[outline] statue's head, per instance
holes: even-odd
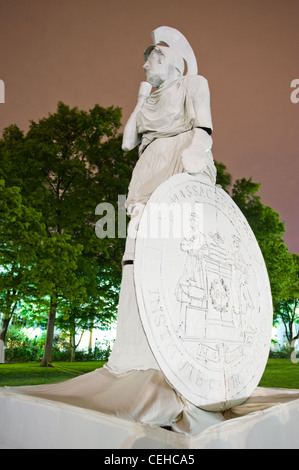
[[[146,78],[149,83],[156,88],[158,88],[165,83],[169,83],[179,78],[183,75],[185,66],[183,58],[172,49],[164,45],[155,45],[148,47],[144,54],[145,62],[143,68],[146,74]]]
[[[154,87],[158,88],[164,83],[168,83],[177,79],[183,75],[186,66],[187,70],[186,74],[197,75],[197,62],[193,51],[188,41],[178,30],[163,25],[152,32],[153,45],[149,46],[144,53],[145,62],[144,67],[144,71],[146,72],[147,80]]]

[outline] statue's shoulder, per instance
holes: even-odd
[[[204,91],[209,89],[208,81],[207,80],[204,76],[200,75],[186,75],[185,77],[186,83],[188,87],[192,92],[193,89],[196,93],[200,90]]]
[[[203,100],[204,99],[209,99],[210,93],[209,84],[207,79],[201,75],[186,75],[185,80],[186,78],[186,84],[188,92],[191,97],[197,97],[201,96]]]

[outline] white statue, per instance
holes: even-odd
[[[158,186],[175,174],[186,172],[194,174],[201,173],[209,184],[215,184],[216,172],[211,151],[212,143],[212,124],[210,108],[210,95],[207,81],[204,77],[197,75],[197,62],[191,47],[185,37],[178,31],[172,28],[163,26],[153,31],[152,36],[154,44],[148,47],[144,54],[145,60],[144,69],[147,81],[140,84],[137,104],[124,129],[123,150],[130,150],[139,145],[139,159],[133,171],[126,203],[127,212],[131,216],[123,261],[123,272],[118,313],[117,337],[107,367],[114,372],[125,372],[131,369],[160,369],[150,349],[140,321],[133,277],[133,264],[135,256],[135,245],[138,226],[147,201]],[[184,76],[185,61],[188,69]],[[157,89],[152,92],[152,87]]]
[[[154,44],[148,47],[144,54],[145,60],[144,69],[147,81],[140,84],[137,104],[124,129],[123,144],[123,150],[130,150],[139,145],[139,159],[133,171],[126,203],[128,213],[134,220],[135,229],[140,218],[145,204],[155,189],[162,183],[175,174],[185,172],[194,174],[199,173],[205,175],[209,183],[215,183],[216,177],[216,170],[211,152],[212,142],[212,122],[210,108],[210,95],[207,79],[197,74],[197,63],[193,52],[186,38],[178,31],[172,28],[163,26],[153,31],[152,36]],[[134,242],[129,238],[134,239],[134,232],[131,225],[124,260],[134,259]],[[188,68],[187,74],[184,76],[185,62]],[[151,94],[152,87],[157,88]]]
[[[211,153],[212,141],[212,126],[208,85],[206,79],[198,75],[195,57],[187,40],[178,31],[163,26],[153,32],[154,44],[145,51],[145,69],[147,81],[141,84],[136,108],[129,119],[124,132],[123,148],[129,150],[139,145],[140,157],[133,172],[126,204],[131,218],[123,262],[124,266],[118,313],[117,338],[107,365],[112,373],[124,373],[133,370],[161,370],[169,382],[185,399],[196,407],[216,412],[244,402],[258,385],[268,357],[272,326],[272,306],[270,286],[262,256],[254,236],[244,216],[227,193],[215,185],[216,171]],[[159,209],[163,203],[170,209],[162,214],[168,222],[172,219],[173,201],[182,207],[188,202],[193,207],[189,224],[190,232],[182,238],[147,235],[152,227],[159,229],[162,215]],[[205,421],[210,415],[201,414],[199,421]],[[188,67],[188,73],[184,76],[184,59]],[[192,413],[198,417],[196,409],[192,408]],[[152,86],[158,89],[151,93]]]

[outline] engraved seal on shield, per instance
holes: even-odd
[[[149,200],[143,213],[137,235],[134,276],[139,313],[151,349],[161,369],[170,383],[186,400],[203,409],[218,411],[243,403],[257,387],[265,368],[270,348],[273,310],[269,280],[263,257],[255,237],[245,217],[228,194],[220,187],[207,184],[199,177],[183,173],[172,177],[158,187]]]

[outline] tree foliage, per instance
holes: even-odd
[[[281,321],[284,326],[285,332],[286,337],[290,347],[293,347],[295,341],[299,339],[299,257],[296,253],[292,255],[293,261],[294,275],[290,279],[289,287],[284,299],[277,300],[274,304],[274,322]],[[295,331],[297,326],[297,332]]]
[[[243,178],[234,183],[232,190],[232,197],[245,216],[256,237],[265,260],[270,280],[272,294],[274,302],[288,297],[288,293],[295,274],[292,255],[289,251],[283,238],[285,231],[284,223],[280,221],[280,217],[278,213],[270,207],[263,204],[260,197],[256,194],[260,188],[260,184],[252,182],[251,178],[247,179]]]
[[[37,282],[39,278],[39,274],[36,268],[39,259],[43,234],[43,229],[41,215],[31,207],[26,206],[23,202],[20,192],[20,188],[14,186],[10,187],[6,187],[4,179],[0,179],[0,212],[1,216],[0,221],[0,302],[1,306],[0,315],[0,320],[2,316],[2,324],[0,332],[0,357],[4,357],[3,347],[4,347],[7,329],[11,320],[18,310],[23,302],[33,303],[37,295]]]
[[[33,283],[38,293],[38,302],[48,303],[48,331],[43,364],[51,363],[51,347],[57,314],[69,319],[75,310],[79,318],[83,319],[88,309],[89,315],[107,322],[116,312],[117,290],[114,286],[119,284],[121,273],[121,256],[124,239],[98,239],[95,235],[95,208],[98,203],[107,200],[117,202],[117,194],[125,194],[130,171],[130,166],[121,159],[121,141],[116,135],[120,124],[121,112],[119,108],[102,108],[97,105],[88,112],[69,107],[60,102],[55,113],[37,122],[31,122],[29,130],[25,136],[16,126],[11,126],[4,131],[0,146],[0,174],[5,180],[6,187],[17,187],[25,205],[41,217],[42,233],[38,240],[31,239],[32,247],[37,253],[36,264],[29,262],[31,272],[35,275]],[[31,232],[25,229],[26,236],[31,238]]]

